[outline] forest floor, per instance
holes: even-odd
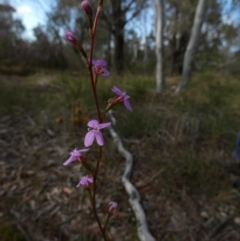
[[[179,95],[174,95],[174,89],[180,78],[167,78],[167,88],[164,94],[156,95],[154,91],[154,79],[148,76],[127,76],[121,79],[117,78],[99,79],[99,91],[100,104],[103,109],[108,99],[113,97],[110,89],[115,84],[122,89],[127,89],[134,112],[130,112],[123,106],[116,106],[113,113],[117,120],[116,131],[121,137],[125,148],[133,154],[134,166],[132,182],[140,192],[150,231],[157,240],[166,241],[204,241],[240,241],[240,165],[230,156],[235,147],[236,136],[239,129],[240,111],[240,81],[232,77],[207,72],[195,75],[187,90]],[[46,240],[57,241],[74,240],[78,241],[101,240],[97,224],[94,220],[89,202],[83,189],[75,187],[80,177],[86,174],[80,164],[74,163],[66,167],[62,165],[74,148],[83,148],[83,139],[87,130],[86,123],[96,116],[88,79],[84,77],[78,77],[77,73],[61,73],[43,72],[28,77],[8,76],[0,76],[0,241]],[[108,132],[105,131],[106,144],[103,151],[103,158],[100,168],[97,196],[97,206],[102,218],[110,200],[118,201],[120,217],[111,219],[108,234],[109,240],[122,241],[130,241],[137,240],[137,223],[128,201],[128,197],[121,182],[125,161],[118,153]],[[91,150],[90,155],[94,157],[97,153]]]

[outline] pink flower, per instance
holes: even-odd
[[[111,201],[110,203],[109,201],[109,212],[114,214],[114,216],[118,216],[119,215],[117,210],[118,204],[115,202]]]
[[[108,127],[111,125],[111,122],[99,124],[100,123],[96,120],[90,120],[87,125],[91,128],[90,129],[86,135],[84,141],[85,146],[88,147],[92,145],[95,138],[99,146],[103,146],[104,145],[104,141],[102,133],[100,130],[101,129]]]
[[[115,86],[114,85],[112,89],[111,89],[114,93],[118,95],[120,97],[118,97],[111,102],[114,104],[118,104],[116,103],[124,102],[124,104],[128,110],[132,111],[132,109],[131,105],[129,101],[130,96],[128,96],[126,92],[119,89],[119,88]]]
[[[104,68],[103,67],[107,65],[107,62],[103,60],[92,60],[92,64],[96,74],[99,75],[108,76],[110,75],[109,71]]]
[[[82,155],[83,152],[86,152],[90,149],[83,149],[77,150],[76,148],[70,153],[70,157],[62,164],[65,166],[69,165],[70,163],[76,160],[79,160]]]
[[[85,12],[87,14],[85,15],[91,16],[93,13],[92,7],[90,3],[88,2],[90,1],[85,0],[83,2],[82,0],[81,6]]]
[[[65,32],[65,36],[68,41],[75,45],[77,44],[77,40],[73,33],[74,32],[72,32],[69,30]]]
[[[87,188],[93,183],[93,178],[88,176],[89,175],[82,177],[80,181],[79,182],[76,187],[80,187],[80,185],[81,185]]]

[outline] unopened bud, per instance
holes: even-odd
[[[66,30],[65,36],[68,41],[75,45],[77,45],[77,41],[78,42],[76,38],[72,32],[68,30],[67,32]]]
[[[82,0],[81,6],[87,15],[87,16],[91,17],[89,16],[92,16],[93,12],[92,7],[88,0],[84,0],[83,2]]]
[[[89,24],[90,32],[91,37],[92,35],[93,19],[93,12],[92,7],[88,0],[83,0],[81,4],[81,6],[85,12],[87,16]]]
[[[117,211],[118,204],[115,202],[111,201],[110,203],[109,201],[109,213],[115,214],[113,215],[116,217],[120,216],[119,215],[118,210]]]
[[[67,32],[66,30],[65,36],[68,41],[75,45],[82,54],[83,55],[85,59],[87,59],[87,55],[81,44],[77,39],[73,33],[74,32],[72,32],[68,30]]]

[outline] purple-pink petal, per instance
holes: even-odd
[[[80,184],[84,186],[89,185],[91,183],[93,183],[93,179],[87,175],[87,176],[82,177],[80,181]]]
[[[126,107],[129,111],[132,111],[132,108],[130,103],[128,99],[131,97],[127,98],[124,98],[124,103]]]
[[[100,74],[104,76],[108,76],[110,75],[109,71],[104,68],[103,67],[107,65],[107,62],[105,60],[101,60],[102,59],[98,60],[92,60],[92,63],[95,70],[97,74]],[[89,61],[90,63],[90,60]]]
[[[102,131],[99,131],[95,132],[95,134],[96,140],[99,146],[103,146],[104,145],[104,141],[103,136],[101,132]]]
[[[110,126],[111,124],[111,122],[107,122],[107,123],[98,124],[98,129],[102,129]]]
[[[117,86],[113,86],[113,88],[111,90],[116,94],[120,96],[122,96],[123,93],[124,92],[120,90]]]
[[[87,147],[92,145],[95,138],[96,138],[97,144],[101,146],[104,145],[104,141],[103,136],[100,130],[101,129],[105,128],[111,125],[111,122],[105,123],[98,124],[100,123],[96,120],[92,120],[88,122],[88,126],[91,128],[92,128],[86,135],[84,141],[85,146]]]
[[[94,131],[89,131],[86,135],[84,141],[84,145],[87,147],[91,146],[93,143],[95,136]]]
[[[80,150],[75,149],[69,154],[77,158],[81,156]]]
[[[77,158],[71,155],[63,164],[65,166],[69,165],[69,164],[77,159]]]
[[[116,202],[111,201],[110,203],[109,201],[109,212],[113,211],[117,209],[118,205]]]
[[[89,121],[87,125],[92,128],[96,128],[96,126],[97,126],[99,122],[96,120],[92,120],[90,121]]]
[[[77,185],[78,188],[80,185],[81,185],[85,187],[88,187],[92,182],[93,184],[93,178],[88,176],[88,175],[81,178],[81,179]]]
[[[72,162],[79,159],[81,157],[81,153],[84,152],[86,152],[90,149],[81,149],[79,150],[75,149],[70,153],[70,157],[63,163],[64,166],[68,165]]]
[[[103,72],[103,74],[101,75],[105,76],[109,76],[110,74],[110,72],[104,68],[102,68]]]
[[[98,65],[102,67],[107,65],[107,62],[104,60],[99,60],[95,61],[95,64],[93,63],[95,65]]]

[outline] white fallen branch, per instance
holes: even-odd
[[[130,181],[131,173],[132,173],[133,161],[132,155],[125,149],[120,138],[113,128],[114,127],[108,127],[109,131],[119,152],[126,160],[126,164],[124,172],[122,177],[122,181],[126,191],[128,193],[129,197],[129,202],[134,212],[136,219],[138,223],[138,236],[141,241],[154,241],[156,240],[150,233],[148,229],[146,218],[143,208],[140,202],[141,202],[141,198],[138,191],[137,190]],[[111,109],[108,113],[113,125],[117,124],[116,123],[116,120],[113,115]]]

